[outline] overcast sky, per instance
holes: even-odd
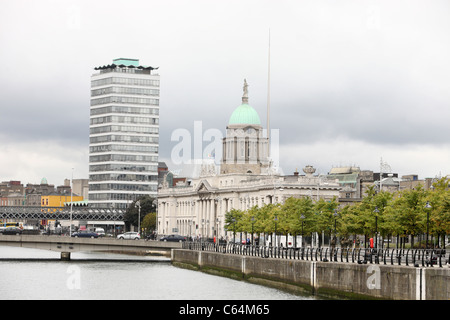
[[[249,83],[249,104],[257,110],[264,126],[266,122],[269,28],[271,47],[271,128],[279,130],[280,169],[287,175],[310,164],[316,167],[318,173],[326,173],[334,166],[349,165],[380,172],[380,157],[398,174],[419,174],[420,178],[450,174],[450,1],[440,1],[317,1],[208,0],[110,1],[15,0],[2,2],[0,14],[0,57],[2,64],[0,75],[0,181],[19,180],[23,183],[38,183],[45,176],[50,184],[60,185],[73,174],[75,178],[88,178],[90,79],[95,67],[111,63],[114,58],[138,58],[141,64],[157,67],[161,78],[160,121],[160,159],[171,166],[171,151],[177,143],[170,140],[173,131],[182,127],[193,132],[194,121],[202,121],[203,130],[215,128],[224,132],[231,114],[241,103],[243,78]]]

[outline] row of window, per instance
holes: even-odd
[[[240,151],[240,157],[257,157],[258,150],[257,145],[258,147],[258,142],[250,141],[240,141],[238,142],[232,141],[226,143],[226,154],[227,158],[233,158],[234,156],[234,151],[237,143],[239,145],[237,145]],[[263,148],[259,148],[261,149],[260,151],[262,152]]]
[[[113,200],[118,200],[129,201],[130,203],[141,196],[145,196],[147,194],[139,194],[117,193],[102,193],[96,194],[90,193],[89,196],[89,201]],[[90,204],[91,207],[102,207],[102,205],[100,204]],[[157,187],[155,186],[154,186],[151,191],[157,191]],[[118,208],[127,208],[126,204],[124,204],[124,206]],[[117,203],[116,206],[117,208]]]
[[[108,107],[92,108],[90,112],[91,117],[92,115],[96,115],[114,113],[132,114],[147,115],[159,115],[159,108],[140,107],[118,106],[106,106]]]
[[[104,86],[102,85],[117,84],[127,85],[138,86],[148,86],[159,87],[160,85],[160,80],[146,79],[127,78],[119,77],[109,77],[111,78],[100,79],[91,81],[91,87]]]
[[[147,181],[145,182],[153,181],[157,181],[158,177],[157,175],[132,174],[124,174],[110,173],[108,174],[95,174],[89,175],[89,180],[92,181]]]
[[[159,139],[158,137],[146,136],[138,136],[118,135],[104,135],[106,136],[102,136],[90,137],[90,143],[92,144],[110,142],[118,142],[139,143],[158,143]]]
[[[119,94],[140,95],[159,96],[160,91],[157,89],[136,88],[132,87],[119,87],[111,86],[113,87],[108,87],[104,88],[91,90],[91,97],[95,96],[107,94],[111,94],[115,93]]]
[[[102,184],[90,184],[89,186],[89,190],[92,191],[118,190],[127,191],[156,191],[158,186],[154,185],[147,184],[141,185],[142,184],[137,185],[133,184],[121,184],[109,183],[106,183]]]
[[[124,152],[146,153],[158,153],[158,147],[156,146],[147,146],[125,145],[118,145],[112,144],[110,145],[109,145],[90,146],[89,151],[90,149],[90,153],[109,152],[113,151]]]
[[[124,116],[104,116],[106,117],[91,118],[90,120],[90,124],[93,125],[101,124],[106,123],[129,123],[136,124],[151,125],[155,125],[159,124],[159,118],[140,117]]]
[[[99,165],[90,165],[89,168],[89,172],[110,171],[123,171],[144,172],[157,172],[157,166],[155,165],[149,165],[117,164],[103,164]]]
[[[89,161],[90,163],[101,162],[110,162],[108,161],[115,162],[131,162],[129,163],[138,162],[158,162],[158,156],[154,156],[148,155],[149,156],[139,155],[135,155],[113,154],[106,154],[104,155],[99,155],[91,156],[89,157]]]
[[[150,75],[151,73],[151,69],[144,69],[125,67],[116,67],[114,68],[110,68],[102,69],[100,70],[100,74],[108,73],[112,72],[121,73],[140,74],[145,74]]]
[[[100,208],[98,209],[105,208],[105,206],[106,206],[110,208],[126,210],[129,206],[133,200],[129,200],[125,203],[96,203],[92,202],[88,205],[92,208]]]
[[[147,98],[124,97],[115,96],[109,96],[111,97],[106,97],[94,99],[91,99],[91,106],[100,105],[98,104],[114,103],[135,104],[153,105],[158,106],[159,104],[159,99]]]
[[[107,125],[109,126],[104,126],[92,128],[90,128],[90,134],[96,134],[112,132],[130,133],[149,134],[158,134],[159,132],[159,128],[157,127],[153,127],[131,126]]]

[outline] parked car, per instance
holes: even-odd
[[[95,231],[100,237],[105,236],[105,230],[102,228],[95,228]]]
[[[168,241],[175,242],[186,241],[186,237],[179,235],[169,235],[161,238],[160,241]]]
[[[22,229],[15,227],[5,227],[1,232],[2,234],[7,235],[18,235],[22,234]]]
[[[122,234],[119,234],[117,237],[117,239],[128,239],[139,240],[140,238],[140,234],[137,232],[126,232]]]
[[[81,230],[77,232],[74,232],[72,235],[72,237],[77,237],[75,238],[82,237],[93,238],[97,238],[100,236],[97,233],[89,231],[90,230]]]

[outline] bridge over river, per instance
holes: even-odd
[[[61,260],[70,260],[70,253],[80,251],[104,251],[127,252],[140,252],[158,254],[170,255],[171,249],[178,249],[182,248],[182,244],[178,242],[169,242],[146,240],[127,240],[111,238],[77,238],[65,236],[24,235],[4,235],[0,234],[0,246],[9,246],[31,248],[61,252]]]

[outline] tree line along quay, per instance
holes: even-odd
[[[315,233],[328,236],[332,245],[350,246],[359,242],[358,234],[364,236],[364,246],[366,246],[369,238],[375,239],[375,247],[383,245],[377,241],[380,236],[385,239],[397,238],[397,244],[405,246],[405,242],[410,242],[410,246],[416,248],[445,247],[445,236],[450,233],[450,199],[449,178],[445,177],[434,183],[432,189],[426,190],[420,185],[414,189],[392,193],[384,191],[378,192],[375,186],[369,187],[363,200],[357,203],[341,206],[336,198],[330,201],[321,199],[315,202],[309,197],[301,198],[289,198],[282,204],[266,204],[261,207],[255,206],[246,210],[232,209],[225,216],[225,229],[233,233],[233,237],[239,238],[243,232],[246,239],[254,240],[253,235],[259,234],[270,235],[300,235],[307,237]],[[278,245],[273,241],[271,245]]]

